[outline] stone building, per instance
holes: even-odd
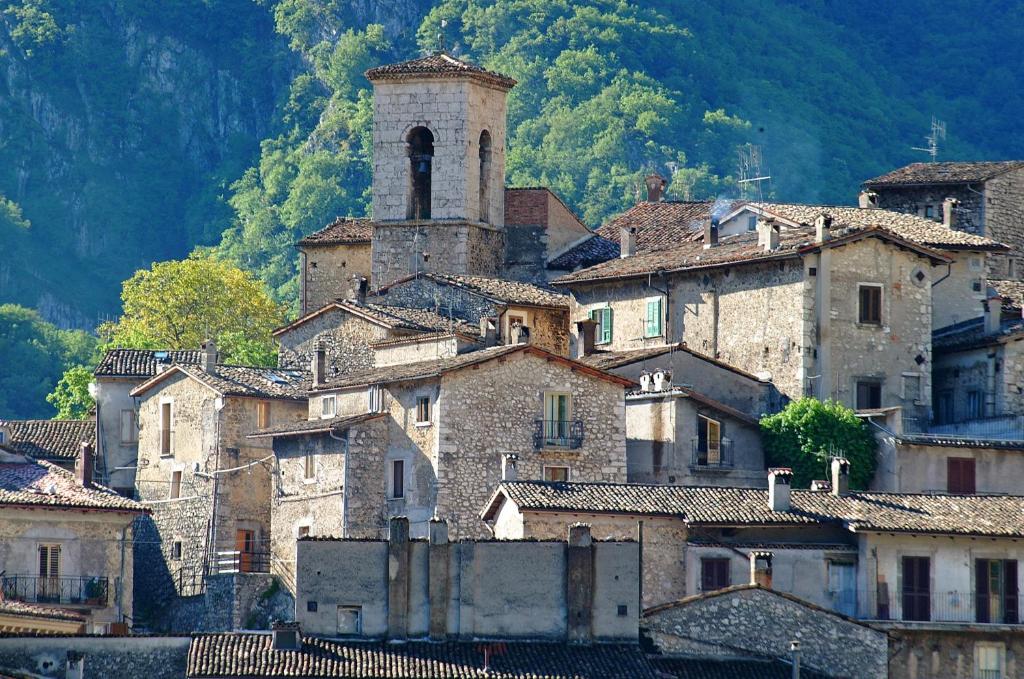
[[[951,261],[945,255],[881,228],[852,226],[822,216],[814,228],[783,228],[771,221],[760,221],[758,231],[720,238],[713,223],[707,225],[708,237],[699,242],[623,257],[557,278],[553,283],[573,293],[573,321],[588,319],[596,321],[595,343],[599,349],[615,351],[657,347],[682,341],[692,349],[774,383],[782,394],[794,399],[805,395],[836,399],[860,410],[899,405],[910,411],[927,412],[931,402],[931,285],[939,266]]]
[[[318,347],[324,347],[327,375],[340,375],[367,369],[377,365],[378,347],[411,342],[424,351],[460,352],[480,347],[478,325],[456,316],[413,306],[407,307],[355,300],[336,300],[274,331],[273,336],[279,343],[278,365],[285,368],[308,369]]]
[[[33,459],[50,462],[73,472],[82,443],[88,443],[96,447],[96,424],[94,420],[0,420],[0,449],[16,454],[28,456]]]
[[[124,632],[133,620],[133,520],[149,511],[143,506],[93,482],[93,451],[90,443],[82,448],[74,473],[54,465],[0,450],[0,618],[14,614],[21,618],[19,625],[31,624],[33,629],[68,632],[67,623],[94,633]]]
[[[574,211],[549,189],[542,187],[510,187],[505,189],[505,214],[506,246],[505,263],[500,275],[508,279],[543,284],[555,276],[557,267],[551,265],[562,256],[595,238],[595,234],[585,225]]]
[[[202,361],[201,351],[171,351],[128,349],[111,349],[106,352],[94,372],[94,397],[96,404],[97,475],[103,484],[128,497],[133,497],[135,490],[135,472],[137,463],[139,430],[137,402],[130,394],[133,389],[174,363],[196,365]]]
[[[1020,260],[1024,251],[1024,161],[1002,161],[998,162],[948,162],[914,163],[865,181],[860,200],[863,207],[871,206],[915,215],[941,223],[952,229],[990,238],[1007,245],[1012,249],[994,254],[989,261],[989,274],[996,278],[1021,279],[1024,275]]]
[[[569,356],[569,297],[544,286],[500,278],[434,273],[420,273],[397,281],[374,292],[370,300],[397,306],[431,310],[445,318],[460,318],[481,328],[488,325],[494,329],[494,342],[509,344],[527,340],[533,345],[563,356]]]
[[[503,476],[515,473],[521,478],[626,481],[624,388],[633,382],[526,344],[489,348],[445,358],[393,365],[316,380],[309,401],[310,433],[288,427],[257,433],[272,435],[282,474],[294,476],[298,457],[312,474],[302,480],[315,486],[301,496],[338,492],[339,479],[348,473],[351,483],[334,502],[335,510],[309,527],[313,534],[379,538],[388,516],[409,516],[415,536],[425,535],[430,518],[446,519],[454,535],[468,537],[487,535],[478,517],[479,508]],[[287,506],[293,523],[275,526],[276,533],[297,535],[304,527],[302,518],[313,513],[314,505],[301,499]],[[361,455],[347,454],[351,446],[360,446]],[[383,413],[381,420],[367,415]],[[346,444],[343,430],[350,430]]]
[[[358,286],[360,279],[369,280],[371,274],[370,255],[372,231],[370,221],[366,219],[339,218],[322,229],[301,239],[296,245],[299,251],[300,289],[300,311],[305,315],[327,305],[340,297],[345,297],[350,289]]]
[[[138,498],[153,510],[152,520],[144,525],[143,541],[137,547],[136,557],[146,568],[143,589],[151,606],[204,590],[206,574],[223,570],[268,573],[273,452],[268,441],[246,439],[255,430],[305,419],[308,373],[296,370],[236,366],[216,364],[216,348],[208,343],[201,366],[174,364],[130,392],[139,402],[139,459],[135,485]]]

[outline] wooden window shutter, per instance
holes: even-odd
[[[1004,590],[1004,618],[1003,622],[1006,624],[1017,624],[1019,621],[1019,607],[1018,570],[1016,560],[1006,560],[1003,562]]]
[[[975,566],[976,615],[976,621],[980,623],[989,623],[989,559],[975,559]]]

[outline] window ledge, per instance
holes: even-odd
[[[433,422],[415,422],[415,427],[420,428],[427,428],[433,426]]]
[[[311,478],[303,478],[301,482],[305,485],[311,485],[317,483],[318,479],[315,477]]]
[[[174,457],[174,453],[173,452],[171,453],[162,453],[158,456],[162,459],[169,459]]]

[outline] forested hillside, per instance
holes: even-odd
[[[944,0],[891,3],[811,0],[760,2],[504,0],[0,0],[0,301],[32,307],[58,326],[89,328],[119,312],[118,284],[152,261],[183,257],[200,245],[260,275],[278,301],[291,303],[296,293],[293,242],[337,215],[363,215],[368,205],[370,92],[361,71],[379,61],[409,58],[439,47],[513,76],[520,82],[510,96],[508,182],[551,186],[593,226],[634,200],[639,176],[653,168],[672,177],[670,196],[700,198],[734,193],[738,145],[760,145],[775,199],[852,203],[860,180],[924,156],[910,147],[922,145],[932,115],[946,120],[950,133],[941,158],[1024,158],[1017,113],[1024,103],[1024,4]]]

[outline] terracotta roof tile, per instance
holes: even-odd
[[[529,306],[562,307],[569,308],[569,296],[552,289],[519,281],[491,277],[434,273],[430,272],[412,275],[394,282],[377,291],[376,295],[386,295],[388,290],[421,277],[431,280],[443,285],[450,285],[501,303]]]
[[[35,458],[61,460],[75,460],[78,456],[82,442],[89,442],[95,445],[96,439],[96,428],[94,419],[86,420],[0,420],[0,428],[6,428],[9,432],[9,439],[0,446],[14,453],[31,456]]]
[[[52,607],[48,607],[35,604],[0,598],[0,614],[12,615],[39,618],[47,618],[77,622],[85,622],[87,617],[72,610]]]
[[[607,222],[597,230],[597,234],[618,244],[622,228],[637,228],[637,253],[675,247],[682,243],[703,239],[703,222],[714,212],[720,215],[731,211],[735,201],[666,201],[662,202],[641,202]]]
[[[202,362],[202,351],[194,350],[178,351],[174,350],[112,349],[107,351],[94,372],[95,376],[130,377],[150,377],[156,374],[158,365],[169,365],[173,363],[198,364]]]
[[[372,239],[372,223],[369,219],[357,218],[340,218],[323,228],[303,238],[298,242],[298,246],[308,246],[346,244],[369,244]]]
[[[418,76],[435,77],[467,77],[493,84],[506,90],[510,89],[516,84],[515,80],[505,75],[487,70],[477,65],[458,59],[443,52],[439,52],[419,58],[398,63],[378,66],[365,71],[365,76],[372,82]]]
[[[303,400],[311,382],[311,376],[308,371],[295,369],[228,365],[218,364],[213,372],[209,373],[200,366],[178,364],[172,367],[138,386],[130,393],[134,396],[139,396],[147,392],[157,384],[176,370],[193,378],[225,396],[250,397],[257,398]]]
[[[667,353],[679,351],[684,352],[696,358],[754,381],[759,382],[766,381],[753,374],[720,360],[707,356],[690,348],[683,342],[677,344],[618,351],[599,351],[578,360],[599,369],[611,371],[624,366],[658,357]]]
[[[301,651],[272,650],[270,634],[227,633],[195,636],[189,650],[186,676],[192,679],[260,678],[265,677],[342,677],[384,679],[462,679],[492,677],[508,679],[653,679],[657,676],[639,645],[615,644],[576,645],[552,642],[503,642],[491,658],[489,671],[484,671],[483,641],[434,643],[417,641],[399,644],[382,642],[330,640],[303,636]]]
[[[433,334],[457,332],[466,335],[479,336],[479,327],[463,319],[444,316],[430,310],[401,307],[374,303],[359,303],[352,300],[339,300],[330,303],[297,319],[285,326],[275,329],[272,334],[277,336],[298,328],[310,321],[326,313],[333,311],[340,311],[366,317],[391,329]]]
[[[917,162],[863,182],[865,187],[880,186],[947,184],[970,183],[983,181],[1008,171],[1024,168],[1024,161],[985,161],[981,162]]]
[[[1002,299],[1002,306],[1004,310],[1014,312],[1019,315],[1024,307],[1024,281],[1016,280],[1011,280],[991,279],[988,279],[988,285],[993,288]]]
[[[139,512],[147,511],[141,504],[126,498],[107,488],[97,485],[87,488],[80,484],[74,474],[45,461],[35,462],[0,462],[0,505],[39,506],[60,509],[88,509]]]
[[[265,429],[259,430],[246,436],[248,438],[287,437],[309,435],[343,430],[349,427],[374,419],[384,417],[384,413],[365,413],[360,415],[311,420],[302,420]]]
[[[553,483],[522,481],[501,483],[497,492],[506,495],[521,508],[539,511],[562,511],[582,513],[620,513],[678,517],[693,525],[768,525],[773,526],[837,524],[850,530],[1018,537],[1024,536],[1024,496],[938,495],[856,492],[839,497],[827,493],[804,490],[791,490],[791,510],[784,513],[769,509],[767,489],[665,486],[637,484],[583,483]]]

